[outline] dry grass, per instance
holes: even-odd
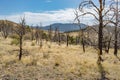
[[[23,50],[24,53],[21,61],[18,60],[19,47],[14,45],[10,45],[10,44],[12,40],[8,38],[9,39],[4,40],[3,38],[0,38],[0,61],[0,79],[4,79],[8,78],[8,80],[12,80],[16,79],[21,80],[27,80],[25,79],[32,80],[95,80],[100,79],[100,75],[98,67],[97,63],[96,65],[97,59],[97,51],[95,50],[91,47],[87,47],[86,49],[86,53],[83,53],[82,48],[81,46],[69,45],[71,46],[67,47],[65,46],[67,45],[63,44],[60,46],[59,46],[55,43],[50,44],[49,42],[44,42],[44,44],[42,48],[40,48],[40,46],[35,44],[34,46],[30,44],[35,43],[35,41],[31,42],[32,41],[24,41],[24,48],[23,46],[24,52]],[[110,54],[105,54],[102,56],[104,60],[104,62],[102,62],[102,64],[106,72],[106,77],[111,80],[120,80],[120,76],[119,78],[120,72],[120,61],[111,53],[113,53],[113,49],[111,49],[110,52]]]

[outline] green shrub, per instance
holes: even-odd
[[[16,39],[17,39],[18,41],[19,37],[17,34],[13,34],[9,36],[11,37],[9,38]]]
[[[14,39],[11,41],[11,45],[18,45],[19,44],[19,40],[18,39]]]
[[[48,40],[48,35],[46,33],[42,33],[42,39]]]
[[[32,41],[31,46],[35,46],[35,43],[33,42]]]

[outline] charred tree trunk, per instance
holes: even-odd
[[[118,49],[117,42],[118,44],[117,37],[117,26],[115,26],[115,37],[114,50],[114,55],[116,55],[117,57]]]
[[[68,33],[66,39],[67,37],[66,42],[66,44],[68,48],[69,42],[69,36]]]
[[[108,42],[108,47],[106,52],[109,53],[110,46],[111,40]]]
[[[56,26],[54,35],[53,40],[55,42],[59,41],[58,40],[58,28]]]
[[[76,35],[76,46],[78,43],[78,37]]]
[[[43,32],[41,31],[39,32],[40,38],[40,48],[42,48],[43,44],[43,39],[42,41],[43,37]]]
[[[101,22],[99,28],[98,41],[98,47],[100,51],[100,55],[102,55],[102,41],[103,37],[102,32],[103,27],[102,29],[102,24]]]
[[[59,45],[60,47],[61,43],[61,37],[60,32],[58,32],[58,36],[59,40],[58,38]]]
[[[98,41],[98,48],[100,52],[100,55],[104,54],[102,52],[102,48],[103,44],[102,46],[103,38],[103,21],[102,10],[103,12],[102,0],[99,0],[100,4],[99,16],[99,20],[100,24],[99,22],[99,28]]]
[[[114,41],[115,39],[114,48],[114,55],[117,56],[118,50],[118,44],[117,46],[118,42],[118,32],[117,27],[119,26],[118,22],[119,24],[119,11],[118,7],[119,3],[118,5],[118,0],[117,0],[116,5],[116,11],[115,9],[116,13],[115,11],[116,16],[116,20],[115,31],[115,36]]]
[[[42,38],[40,40],[40,47],[41,49],[43,45]]]
[[[84,39],[82,37],[82,42],[83,52],[85,52],[85,48]]]
[[[52,42],[52,26],[50,24],[50,29],[48,30],[49,36],[50,45]]]
[[[21,60],[22,56],[22,40],[23,36],[20,36],[20,51],[19,56],[19,60]]]
[[[83,52],[85,52],[85,47],[84,38],[84,34],[82,29],[82,42]]]
[[[112,37],[111,36],[108,42],[107,51],[105,52],[109,53],[110,45],[111,45],[111,41]]]
[[[34,35],[33,28],[31,28],[31,38],[32,42],[34,39]]]

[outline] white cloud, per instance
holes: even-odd
[[[6,19],[19,23],[20,19],[20,17],[24,16],[25,14],[26,22],[28,25],[33,25],[31,24],[36,25],[38,24],[39,26],[40,22],[44,25],[48,25],[54,23],[68,23],[73,22],[73,21],[75,17],[74,13],[74,9],[73,8],[69,8],[67,9],[63,9],[55,11],[47,11],[39,13],[28,12],[24,12],[20,14],[5,15],[0,15],[0,19]],[[95,18],[91,17],[91,15],[86,15],[84,19],[81,19],[83,24],[84,23],[92,24],[93,21],[91,20]]]
[[[116,1],[120,2],[120,0],[112,0],[116,2],[118,2]]]

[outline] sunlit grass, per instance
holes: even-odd
[[[19,46],[17,45],[10,45],[10,44],[12,40],[8,38],[9,39],[3,40],[5,39],[1,39],[0,46],[1,51],[0,52],[0,59],[1,59],[0,63],[0,67],[3,69],[4,73],[0,72],[0,75],[5,75],[8,73],[6,73],[8,69],[6,68],[10,68],[13,66],[11,73],[16,76],[18,77],[20,73],[15,72],[16,70],[18,71],[22,71],[22,70],[30,72],[30,74],[34,74],[34,73],[35,69],[37,71],[35,73],[39,73],[38,75],[34,75],[34,77],[38,78],[41,74],[42,76],[42,78],[47,79],[47,77],[43,75],[46,74],[48,75],[48,77],[53,75],[55,76],[53,77],[58,79],[57,74],[61,74],[62,79],[66,79],[69,80],[71,74],[71,78],[80,79],[94,80],[99,78],[100,76],[98,67],[96,63],[97,61],[97,52],[94,48],[90,47],[86,47],[86,51],[84,54],[80,45],[71,45],[67,47],[66,48],[66,44],[63,44],[60,46],[59,47],[57,43],[52,43],[52,44],[48,42],[46,43],[44,40],[43,46],[41,49],[40,46],[36,44],[35,45],[35,41],[24,41],[24,44],[23,49],[28,52],[27,54],[24,52],[23,56],[21,61],[18,60],[19,48]],[[120,76],[120,62],[113,54],[113,49],[110,49],[110,53],[109,54],[105,53],[104,54],[102,57],[104,59],[104,63],[103,61],[102,64],[105,69],[106,73],[106,77],[112,80],[114,79],[118,80],[120,79],[119,74]],[[21,73],[22,77],[33,77],[28,74],[28,76],[22,75]],[[34,42],[34,46],[30,45]],[[30,70],[33,69],[33,71]],[[0,76],[1,79],[2,76]],[[119,54],[118,56],[120,56]],[[44,71],[44,74],[43,73]]]

